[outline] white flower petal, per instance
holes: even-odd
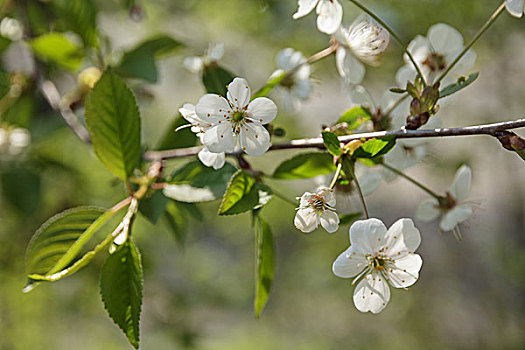
[[[522,17],[522,16],[524,12],[525,2],[524,0],[506,0],[506,8],[509,13],[513,16],[518,17]]]
[[[318,195],[322,196],[327,205],[333,207],[337,204],[336,203],[335,191],[326,187],[320,187],[317,192]]]
[[[344,47],[339,47],[336,53],[336,64],[339,74],[349,83],[353,84],[357,84],[361,83],[365,75],[366,70],[363,64]]]
[[[313,90],[313,87],[312,82],[308,79],[299,79],[301,80],[297,80],[293,88],[292,89],[293,94],[302,100],[307,100],[310,96]]]
[[[417,280],[419,276],[419,272],[422,266],[423,262],[419,254],[409,254],[401,258],[395,260],[394,266],[384,272],[389,279],[389,282],[393,287],[398,288],[406,288],[414,284]]]
[[[215,126],[206,131],[203,136],[202,139],[203,144],[207,147],[210,152],[218,153],[225,152],[232,152],[237,142],[236,137],[231,128],[231,123],[224,123]]]
[[[433,49],[438,53],[444,55],[455,52],[462,49],[463,45],[463,38],[460,32],[451,26],[444,23],[438,23],[429,28],[427,36]]]
[[[455,207],[446,213],[441,220],[440,225],[441,230],[446,231],[451,231],[460,223],[466,220],[471,217],[472,213],[472,208],[467,205],[460,205]]]
[[[224,45],[223,43],[220,43],[216,44],[210,44],[208,50],[208,54],[209,58],[213,61],[217,61],[221,59],[223,57],[224,53]]]
[[[450,189],[450,193],[456,200],[460,202],[467,198],[470,189],[472,174],[470,167],[466,165],[462,165],[457,171],[452,185]]]
[[[463,76],[469,74],[471,70],[475,63],[477,56],[473,50],[469,50],[451,70],[451,77],[452,83],[456,81],[458,76]],[[456,58],[459,53],[451,55],[447,58],[447,62],[450,63]]]
[[[297,228],[303,232],[307,233],[311,232],[318,226],[319,222],[319,218],[315,210],[311,208],[307,208],[303,209],[298,210],[294,219],[294,224]]]
[[[189,71],[196,74],[200,73],[204,66],[203,60],[201,57],[193,56],[191,57],[186,57],[183,62],[184,67]]]
[[[417,73],[414,67],[410,64],[405,65],[398,69],[396,73],[396,81],[399,87],[404,88],[406,87],[408,81],[409,81],[413,82],[415,78],[417,75]]]
[[[225,153],[213,153],[209,151],[205,146],[198,154],[199,159],[204,165],[208,167],[212,167],[216,170],[221,168],[224,166],[225,162]]]
[[[239,138],[239,142],[242,150],[246,153],[253,156],[259,156],[266,152],[270,146],[270,136],[267,130],[261,125],[254,123],[244,123],[240,128]]]
[[[338,256],[334,262],[332,268],[333,273],[337,276],[343,278],[349,278],[357,276],[361,272],[367,267],[367,261],[365,255],[361,252],[355,251],[352,246]]]
[[[413,253],[419,246],[421,242],[421,236],[419,231],[415,226],[412,220],[408,218],[402,218],[397,221],[389,228],[385,237],[385,241],[383,244],[387,247],[386,251],[389,256],[395,259],[398,256],[405,255],[406,252]]]
[[[390,299],[390,292],[388,284],[382,276],[379,273],[375,272],[374,273],[366,275],[360,282],[355,289],[353,297],[354,303],[357,309],[362,312],[380,313],[386,306]]]
[[[235,78],[228,86],[227,97],[230,102],[233,106],[237,106],[240,110],[241,109],[247,106],[249,102],[251,94],[251,91],[246,80],[242,78]]]
[[[266,124],[272,121],[276,117],[277,113],[277,107],[273,101],[268,98],[264,97],[259,97],[250,102],[247,109],[247,113],[248,117],[257,123]]]
[[[300,18],[306,15],[312,11],[315,7],[317,4],[319,0],[298,0],[298,6],[299,6],[297,11],[294,15],[293,13],[293,18],[296,19]]]
[[[318,5],[316,9],[318,16],[317,21],[317,25],[318,29],[322,32],[330,35],[335,33],[339,27],[340,27],[343,15],[343,9],[338,0],[320,0]]]
[[[431,48],[430,42],[427,38],[420,35],[418,35],[408,44],[407,49],[412,55],[417,63],[420,64],[425,60],[430,53],[432,53]],[[408,56],[405,53],[404,57],[405,63],[413,68],[412,63]]]
[[[376,108],[375,104],[370,94],[366,89],[366,88],[361,85],[355,85],[349,88],[349,93],[350,101],[351,105],[356,105],[370,108],[375,110]]]
[[[435,197],[421,202],[416,211],[416,217],[420,220],[427,222],[433,221],[435,219],[440,215],[439,204]]]
[[[338,230],[340,220],[339,219],[338,214],[333,211],[329,210],[325,210],[321,215],[320,218],[320,222],[322,226],[328,233],[332,233]]]
[[[232,113],[231,108],[227,101],[224,97],[214,94],[204,94],[199,100],[195,107],[195,111],[198,117],[203,121],[215,124],[220,120],[224,119],[228,115]]]
[[[387,229],[383,223],[378,219],[372,218],[365,220],[359,220],[352,224],[349,231],[351,245],[357,250],[366,254],[376,252],[378,251],[387,232]]]
[[[306,192],[301,196],[300,201],[300,207],[307,207],[309,204],[309,200],[310,202],[311,198],[315,196],[315,195],[309,192]]]

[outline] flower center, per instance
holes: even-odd
[[[285,88],[290,89],[291,89],[295,86],[295,82],[293,76],[291,75],[286,75],[281,81],[279,84]]]
[[[232,120],[234,123],[238,123],[242,122],[245,118],[245,112],[241,111],[237,111],[233,113]]]
[[[447,65],[446,64],[445,57],[444,56],[437,53],[432,53],[423,61],[423,65],[426,65],[432,72],[444,70],[445,69]]]
[[[384,257],[377,255],[369,255],[366,257],[368,261],[368,266],[373,270],[381,270],[387,265],[387,261]]]

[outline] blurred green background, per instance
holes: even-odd
[[[143,310],[141,320],[141,349],[153,349],[521,349],[525,347],[525,166],[518,156],[501,148],[497,141],[486,136],[432,140],[429,157],[407,172],[441,193],[448,189],[458,165],[469,164],[474,172],[470,197],[475,205],[473,218],[462,228],[463,240],[460,244],[449,234],[441,234],[436,223],[416,222],[423,237],[419,252],[424,260],[421,277],[410,292],[393,290],[390,304],[380,315],[362,314],[353,307],[351,281],[337,278],[331,273],[331,263],[348,245],[348,226],[330,235],[320,229],[306,236],[293,227],[294,208],[276,198],[263,210],[275,234],[277,274],[267,307],[260,320],[253,317],[254,237],[249,214],[231,217],[217,217],[218,201],[200,205],[205,217],[202,221],[188,219],[187,241],[182,248],[164,223],[154,226],[139,216],[134,235],[142,252],[145,278]],[[31,145],[24,158],[0,159],[2,192],[0,199],[0,349],[129,349],[126,339],[107,316],[98,294],[98,278],[103,261],[102,257],[75,275],[57,283],[39,287],[29,294],[23,294],[25,249],[34,231],[49,217],[65,208],[92,204],[110,208],[127,194],[95,157],[90,147],[80,142],[34,88],[25,94],[28,100],[15,114],[28,117],[21,125],[31,130]],[[159,63],[159,83],[141,86],[139,98],[143,121],[143,141],[148,145],[156,144],[184,102],[195,103],[204,91],[198,77],[184,69],[182,62],[186,56],[201,55],[211,41],[225,43],[224,65],[249,81],[253,89],[262,86],[275,67],[275,54],[284,47],[293,47],[308,56],[328,46],[328,37],[317,31],[313,14],[297,21],[291,18],[298,4],[295,0],[224,0],[146,1],[134,4],[141,9],[141,20],[130,19],[126,1],[99,1],[98,28],[106,35],[114,51],[127,49],[154,33],[167,33],[186,44],[186,48]],[[479,80],[441,109],[439,115],[447,128],[521,118],[525,109],[525,22],[505,13],[475,48],[478,55],[475,70],[481,72]],[[444,1],[416,0],[378,0],[366,2],[408,42],[417,34],[424,34],[433,23],[445,22],[459,29],[468,41],[499,4],[498,0]],[[350,104],[336,71],[333,56],[314,65],[315,93],[297,114],[280,114],[275,124],[287,130],[286,138],[318,136],[322,124],[333,122]],[[367,200],[372,216],[381,218],[388,226],[401,217],[414,217],[415,208],[426,195],[400,178],[391,183],[385,183]],[[395,84],[394,73],[402,63],[402,51],[393,42],[378,68],[368,68],[364,84],[376,95]],[[317,187],[315,181],[273,181],[269,183],[291,198]],[[248,157],[254,166],[270,174],[279,163],[297,152],[280,151],[257,158]],[[75,77],[59,72],[54,76],[63,92],[74,85]],[[342,0],[347,24],[360,14],[349,2]],[[169,168],[182,165],[186,160],[169,161]],[[28,0],[21,3],[42,6],[48,3]],[[43,28],[54,26],[42,17]],[[354,198],[355,211],[360,210],[358,198]]]

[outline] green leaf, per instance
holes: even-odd
[[[130,238],[112,254],[108,257],[102,269],[100,284],[100,290],[103,303],[109,315],[125,334],[131,344],[137,349],[139,348],[139,327],[142,299],[142,294],[143,274],[140,254],[132,239]]]
[[[219,215],[223,214],[229,210],[245,196],[248,194],[255,183],[255,178],[251,174],[244,170],[240,169],[233,175],[224,194],[221,204],[219,208]]]
[[[235,77],[233,73],[217,65],[205,67],[205,69],[203,72],[202,81],[207,93],[218,94],[222,96],[226,96],[227,90],[227,85],[232,82]]]
[[[466,87],[472,83],[478,78],[479,74],[479,72],[478,72],[470,74],[468,77],[462,77],[458,78],[457,82],[447,86],[440,91],[439,94],[439,98],[443,98],[447,96],[451,95],[461,90]]]
[[[2,190],[3,199],[5,199],[19,211],[28,215],[34,215],[40,205],[41,195],[41,180],[40,175],[27,168],[11,168],[13,169],[4,170],[0,175],[0,182]]]
[[[55,6],[55,10],[57,13],[59,21],[64,21],[67,27],[68,28],[80,36],[86,46],[97,47],[98,45],[97,32],[97,23],[96,19],[97,15],[97,10],[93,1],[91,0],[56,0],[51,3]]]
[[[341,116],[335,124],[344,123],[348,123],[348,130],[354,130],[358,128],[362,124],[367,121],[371,119],[371,114],[369,110],[360,106],[356,106],[351,108],[345,112]]]
[[[387,137],[377,138],[371,139],[367,141],[359,148],[353,153],[353,158],[373,158],[381,156],[389,152],[395,145],[396,141],[395,136],[385,136]]]
[[[252,100],[259,97],[264,97],[268,95],[274,87],[281,83],[284,78],[286,77],[287,73],[288,72],[282,72],[281,74],[267,81],[266,85],[263,87],[252,96],[251,99]]]
[[[185,165],[174,173],[163,191],[164,195],[175,200],[189,203],[211,201],[222,197],[225,192],[228,183],[231,177],[238,169],[226,162],[222,168],[217,170],[204,166],[200,161],[196,160]]]
[[[340,223],[338,223],[342,226],[343,225],[351,224],[361,217],[363,213],[359,212],[355,212],[353,213],[352,213],[344,215],[339,215]]]
[[[87,126],[91,135],[91,142],[98,157],[113,174],[123,179],[127,179],[140,164],[141,150],[141,124],[139,110],[134,96],[123,80],[114,73],[109,67],[87,97],[85,117]]]
[[[34,279],[41,280],[51,279],[54,280],[60,279],[61,277],[55,279],[50,276],[59,272],[70,265],[78,256],[84,246],[94,235],[116,212],[105,211],[104,209],[93,207],[79,207],[73,209],[67,210],[54,216],[44,223],[37,231],[29,243],[26,255],[26,272],[29,278],[28,286],[26,287],[26,291],[30,291],[34,286]]]
[[[314,152],[316,153],[305,153],[297,155],[290,159],[285,161],[279,165],[272,176],[273,177],[279,179],[298,179],[311,178],[320,175],[328,174],[334,172],[336,168],[333,162],[333,157],[327,153]]]
[[[164,214],[166,206],[169,201],[169,199],[163,195],[160,191],[156,191],[149,197],[144,198],[140,201],[139,210],[144,217],[153,224],[156,224],[161,216]]]
[[[261,217],[257,215],[255,228],[256,234],[256,282],[254,306],[256,318],[259,317],[268,299],[274,277],[274,246],[272,232],[270,227],[266,221]]]
[[[185,119],[181,117],[176,117],[166,130],[164,135],[161,139],[155,150],[165,150],[170,149],[191,147],[196,145],[197,138],[196,134],[191,131],[191,128],[187,127],[180,130],[176,132],[175,129],[183,125],[189,124]]]
[[[240,170],[234,174],[223,197],[223,200],[219,209],[219,215],[234,215],[261,208],[263,206],[268,203],[272,196],[271,188],[261,183],[255,183],[255,178],[247,172],[243,170]]]
[[[65,35],[66,34],[53,32],[51,33],[44,34],[30,41],[29,43],[35,54],[40,58],[48,62],[53,63],[70,70],[74,72],[78,69],[82,61],[83,53],[79,46]]]
[[[394,93],[401,94],[408,92],[405,90],[407,89],[397,88],[390,88],[389,90]]]
[[[2,54],[12,42],[12,41],[2,36],[0,36],[0,54]]]
[[[155,62],[155,59],[169,54],[184,45],[182,43],[166,35],[161,34],[146,40],[130,51],[125,52],[119,65],[119,66],[114,69],[120,74],[127,77],[142,79],[152,83],[158,82],[158,73]]]
[[[340,146],[340,143],[336,135],[329,131],[323,131],[322,134],[323,141],[325,146],[331,155],[332,154],[333,156],[337,156],[342,155],[343,151]]]
[[[202,221],[203,217],[197,206],[193,203],[187,203],[175,201],[169,201],[166,207],[166,211],[165,215],[166,221],[172,232],[176,241],[181,245],[183,245],[186,239],[188,224],[188,216],[192,217],[197,220]]]

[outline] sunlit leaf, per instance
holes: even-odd
[[[305,153],[297,155],[292,158],[281,163],[274,172],[273,177],[280,179],[296,179],[311,178],[320,175],[328,174],[334,172],[336,168],[333,162],[333,158],[330,154],[326,153],[314,152],[316,153]]]
[[[337,156],[342,155],[343,151],[340,146],[340,143],[336,135],[331,132],[327,131],[323,131],[322,134],[323,141],[325,146],[331,155],[332,154],[333,156]]]
[[[358,158],[373,158],[381,156],[387,153],[395,146],[396,140],[394,136],[386,136],[388,137],[377,138],[371,139],[367,141],[359,148],[353,153],[353,157]]]
[[[223,197],[223,200],[219,209],[219,215],[233,215],[243,213],[252,210],[258,209],[268,203],[272,195],[271,189],[267,186],[261,183],[256,183],[254,177],[250,174],[243,170],[240,170],[234,174]]]
[[[347,130],[355,130],[365,122],[371,119],[371,115],[369,110],[359,106],[351,108],[343,113],[336,123],[336,124],[343,123],[347,123],[348,125]]]
[[[66,68],[72,71],[76,71],[79,67],[82,61],[83,54],[82,51],[78,45],[63,33],[50,32],[52,33],[44,34],[30,41],[30,45],[36,55],[43,60],[56,64],[64,68]]]
[[[442,89],[439,93],[439,98],[443,98],[447,96],[451,95],[463,89],[474,82],[478,77],[479,76],[479,72],[478,72],[470,74],[468,77],[462,77],[458,78],[457,82],[449,85]]]

